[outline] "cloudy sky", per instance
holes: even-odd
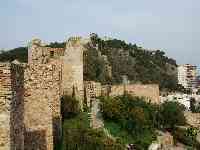
[[[65,40],[70,36],[77,35],[86,36],[92,32],[98,33],[101,36],[108,36],[117,38],[134,43],[145,48],[154,49],[160,49],[165,51],[167,55],[176,59],[179,64],[190,63],[200,65],[200,0],[0,0],[0,48],[4,48],[7,49],[26,45],[28,41],[34,37],[37,37],[47,42],[52,41],[61,41]]]

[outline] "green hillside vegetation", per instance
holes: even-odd
[[[194,140],[195,134],[192,132],[188,132],[190,129],[179,132],[177,127],[186,125],[185,118],[183,113],[185,109],[182,105],[176,102],[166,102],[158,106],[147,102],[141,97],[133,97],[129,95],[124,95],[113,98],[109,97],[100,97],[101,105],[101,111],[103,115],[104,123],[104,129],[92,129],[90,125],[88,113],[87,111],[81,112],[78,105],[78,101],[73,97],[65,96],[61,99],[61,109],[63,122],[62,127],[63,134],[62,141],[56,145],[55,149],[58,150],[123,150],[127,144],[133,144],[136,150],[146,150],[153,141],[156,141],[157,130],[172,132],[171,133],[175,138],[175,142],[180,142],[185,144],[191,147],[199,147],[199,143]],[[190,134],[184,134],[187,132]]]
[[[155,83],[159,84],[161,89],[165,89],[173,91],[177,89],[177,84],[176,69],[177,65],[175,60],[167,57],[164,52],[159,50],[151,51],[145,50],[139,47],[135,43],[134,45],[130,43],[128,44],[124,41],[118,40],[116,39],[105,41],[98,37],[98,35],[93,35],[92,39],[92,43],[88,47],[88,58],[86,58],[86,64],[94,64],[91,68],[86,70],[85,74],[85,78],[102,82],[103,83],[108,83],[112,82],[114,84],[118,84],[122,82],[122,76],[127,74],[128,79],[133,83],[138,82],[146,84],[151,83]],[[101,55],[106,55],[110,64],[112,67],[112,77],[111,79],[106,76],[104,67],[98,69],[99,66],[105,65],[99,61],[99,52],[101,52]]]
[[[20,47],[7,51],[2,51],[0,55],[0,62],[10,62],[16,59],[20,61],[21,62],[27,62],[28,60],[28,48],[26,47]]]
[[[120,141],[116,141],[106,136],[106,135],[102,129],[98,129],[100,130],[90,128],[89,116],[88,116],[87,112],[81,112],[78,105],[78,101],[73,97],[65,96],[61,99],[61,108],[63,123],[62,131],[63,131],[62,141],[56,145],[55,149],[58,150],[124,150],[124,146]],[[73,104],[73,109],[72,107]]]
[[[51,42],[50,44],[46,45],[46,47],[57,48],[65,48],[66,43],[64,42]]]
[[[108,130],[114,137],[119,138],[122,143],[127,144],[134,144],[137,150],[142,150],[147,149],[152,142],[156,140],[156,130],[169,131],[173,131],[175,127],[181,125],[185,125],[185,118],[183,113],[184,107],[178,103],[174,102],[166,102],[159,106],[155,105],[145,102],[143,98],[136,97],[132,97],[128,95],[116,97],[115,98],[107,97],[100,97],[102,103],[101,108],[103,115],[105,126]]]

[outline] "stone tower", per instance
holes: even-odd
[[[79,98],[80,102],[80,106],[82,106],[83,92],[84,92],[83,87],[83,56],[84,46],[87,42],[86,40],[81,38],[82,37],[71,37],[66,44],[66,48],[65,53],[63,59],[63,77],[62,75],[63,83],[63,88],[64,94],[69,95],[75,95],[78,100]]]
[[[23,150],[24,148],[24,126],[23,122],[24,118],[24,102],[23,98],[24,92],[24,73],[23,69],[20,65],[7,63],[1,63],[0,66],[0,150]]]
[[[48,48],[44,46],[45,45],[41,43],[43,42],[39,39],[33,39],[28,45],[28,64],[43,64],[48,62],[49,56],[49,52]]]

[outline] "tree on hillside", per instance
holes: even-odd
[[[2,51],[0,54],[0,62],[10,62],[16,59],[21,62],[27,62],[28,60],[28,48],[26,47],[20,47],[7,51]]]
[[[181,104],[177,102],[166,102],[162,104],[160,108],[159,114],[159,118],[158,119],[161,123],[162,127],[166,128],[167,129],[173,129],[177,126],[185,125],[186,121],[184,115],[184,113],[185,107]]]

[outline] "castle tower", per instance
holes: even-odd
[[[39,39],[33,39],[28,45],[28,64],[36,64],[47,63],[49,56],[49,52],[48,48],[44,46],[45,45],[41,43],[43,42]]]
[[[83,57],[84,45],[86,42],[86,40],[85,40],[80,37],[71,37],[66,44],[66,48],[65,53],[63,59],[63,73],[62,77],[63,81],[63,88],[64,94],[69,95],[73,95],[73,93],[76,97],[76,98],[80,100],[80,106],[82,106],[83,92],[84,92],[83,87]]]
[[[19,66],[21,65],[6,63],[0,63],[0,150],[23,150],[24,148],[24,127],[23,123],[24,117],[24,98],[23,100],[24,90],[24,72],[23,67]]]

